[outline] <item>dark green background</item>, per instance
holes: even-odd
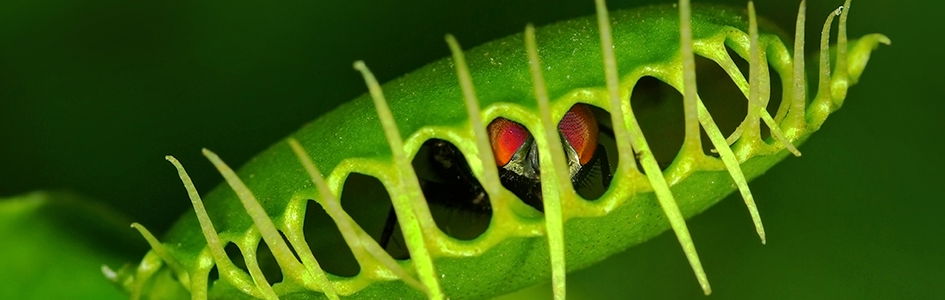
[[[234,2],[230,1],[40,1],[12,0],[0,2],[0,197],[38,190],[70,190],[100,201],[161,233],[189,205],[173,169],[161,158],[170,152],[185,161],[199,162],[199,148],[212,148],[234,166],[331,108],[364,92],[363,82],[351,68],[351,61],[364,58],[383,82],[448,54],[442,35],[453,32],[467,47],[522,30],[526,21],[541,24],[593,13],[592,1],[341,1]],[[855,1],[850,23],[851,37],[878,31],[892,37],[893,45],[877,51],[860,83],[850,91],[846,105],[802,148],[803,158],[790,158],[751,184],[768,229],[769,245],[759,246],[740,199],[732,196],[689,223],[715,292],[710,298],[945,298],[945,228],[938,218],[945,209],[942,185],[945,84],[942,80],[941,1]],[[569,276],[571,297],[703,298],[674,237],[666,234],[595,267]],[[759,13],[792,32],[796,1],[758,1]],[[841,1],[809,2],[808,45],[815,45],[822,19]],[[193,163],[188,167],[198,186],[209,187],[221,181],[208,164]],[[611,8],[622,8],[672,1],[611,1]],[[550,296],[548,287],[520,294]],[[700,1],[744,6],[744,1],[719,1]],[[0,242],[0,247],[17,247],[14,240]],[[0,283],[0,289],[17,289],[8,283]]]

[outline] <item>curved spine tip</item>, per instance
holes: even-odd
[[[363,60],[357,60],[353,62],[353,68],[356,70],[360,71],[364,69],[367,69],[365,64]]]
[[[806,124],[805,120],[806,102],[807,95],[806,90],[805,55],[805,38],[806,16],[806,0],[802,0],[799,5],[795,29],[795,35],[792,65],[793,63],[792,86],[792,105],[789,112],[788,118],[792,124],[802,132],[805,128]]]
[[[841,6],[828,14],[822,28],[819,48],[818,85],[817,91],[808,113],[808,124],[815,130],[819,129],[828,116],[833,110],[833,104],[830,86],[831,78],[829,43],[832,24],[835,17],[841,14],[844,6]]]
[[[852,0],[846,0],[842,8],[839,18],[836,57],[836,64],[831,86],[831,95],[833,102],[833,110],[838,109],[843,105],[850,82],[847,58],[848,49],[847,22],[851,7]]]

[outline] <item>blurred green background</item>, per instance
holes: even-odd
[[[472,46],[522,30],[526,21],[541,24],[594,13],[592,1],[491,0],[470,1],[281,1],[277,3],[221,1],[9,0],[0,2],[0,198],[41,190],[69,191],[99,201],[96,211],[111,210],[161,233],[189,206],[175,172],[161,157],[172,153],[184,161],[200,162],[199,148],[211,147],[236,166],[308,121],[365,91],[361,78],[351,68],[351,61],[364,58],[383,82],[448,54],[442,36],[453,32],[464,45]],[[569,275],[569,296],[578,299],[623,298],[745,298],[832,299],[945,298],[945,226],[939,221],[945,206],[942,192],[945,112],[940,14],[945,8],[941,1],[855,1],[848,28],[852,37],[880,31],[893,39],[893,45],[877,51],[859,85],[851,89],[845,107],[802,147],[804,157],[788,159],[751,184],[768,231],[769,245],[760,246],[740,199],[733,196],[689,222],[715,294],[703,297],[674,237],[668,233],[594,267]],[[0,299],[43,298],[61,292],[73,299],[122,297],[102,280],[97,263],[69,264],[69,259],[89,250],[111,264],[141,258],[144,240],[96,240],[46,214],[25,220],[12,217],[29,208],[4,202],[0,207],[1,234],[23,229],[0,243]],[[798,1],[758,1],[758,12],[791,33]],[[822,19],[842,1],[810,1],[807,45],[815,45]],[[46,260],[35,268],[55,273],[82,265],[79,281],[20,273],[24,261]],[[221,181],[209,163],[187,165],[197,185],[208,188]],[[64,229],[80,251],[40,239],[46,227]],[[550,297],[550,288],[540,286],[511,297]],[[611,1],[612,9],[672,1]],[[47,280],[43,293],[22,282]],[[743,0],[696,1],[744,6]],[[131,229],[118,225],[116,235],[131,235]],[[60,256],[54,263],[46,261],[52,252]]]

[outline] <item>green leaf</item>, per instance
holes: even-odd
[[[53,192],[35,192],[28,194],[0,200],[0,261],[0,281],[6,287],[0,288],[0,299],[126,299],[126,295],[102,273],[104,266],[116,267],[134,258],[134,253],[139,253],[145,244],[135,239],[126,220],[108,209],[73,194]]]

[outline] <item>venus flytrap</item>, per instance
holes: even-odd
[[[139,224],[133,225],[153,248],[136,270],[124,269],[112,278],[127,288],[133,298],[156,298],[168,291],[188,293],[195,299],[224,298],[478,298],[500,295],[551,278],[556,300],[565,298],[567,271],[583,268],[672,228],[705,294],[712,292],[684,219],[702,211],[738,189],[763,244],[767,238],[748,182],[790,154],[801,155],[797,148],[843,103],[847,89],[859,79],[873,49],[890,41],[879,33],[847,41],[846,24],[850,2],[827,18],[821,41],[818,92],[808,105],[804,67],[805,3],[799,7],[793,56],[780,38],[758,27],[753,3],[749,3],[747,16],[739,9],[695,6],[684,0],[677,5],[608,12],[603,0],[596,0],[597,18],[584,17],[537,28],[529,25],[523,35],[512,35],[463,52],[455,37],[445,37],[453,58],[441,60],[380,86],[364,62],[355,63],[370,92],[317,119],[254,158],[236,173],[209,149],[203,152],[228,183],[201,197],[180,161],[166,157],[177,170],[194,207],[160,241]],[[662,171],[630,105],[632,91],[642,77],[654,77],[683,93],[685,139],[671,166]],[[455,200],[433,196],[432,182],[413,161],[434,141],[443,141],[431,157],[445,168],[469,168],[468,189],[448,185],[458,196],[472,195],[473,206],[464,212],[488,215],[488,228],[472,238],[460,239],[449,233],[457,228],[442,225],[434,207]],[[726,137],[703,102],[696,79],[696,55],[717,63],[742,92],[730,101],[748,101],[749,110],[740,126]],[[385,237],[344,207],[345,181],[354,173],[376,177],[390,196],[390,203],[375,203],[380,207],[393,206],[385,231],[403,233]],[[603,111],[608,117],[583,115],[578,121],[598,122],[615,143],[612,149],[594,152],[594,171],[602,174],[605,191],[595,200],[580,195],[586,174],[584,139],[575,139],[562,124],[587,108]],[[353,276],[338,276],[329,269],[335,258],[314,250],[324,233],[304,230],[307,201],[315,201],[327,214],[344,242],[333,246],[349,248],[361,271]],[[770,67],[784,79],[788,92],[774,117],[766,111],[770,97]],[[835,14],[840,13],[836,57],[829,58],[829,32]],[[521,145],[508,153],[494,134],[511,132]],[[727,49],[749,60],[749,79],[743,78]],[[529,183],[540,184],[540,190],[521,189],[509,170],[523,171]],[[223,248],[230,243],[238,245],[246,270],[240,268]],[[389,252],[400,242],[409,252],[409,258],[397,259]],[[270,285],[266,267],[277,267],[283,279]],[[703,152],[700,135],[704,132],[718,158]],[[272,252],[272,261],[260,261],[256,245]],[[498,131],[486,130],[500,119],[511,125]],[[761,125],[770,128],[771,138],[761,136]],[[532,204],[523,195],[540,199]]]

